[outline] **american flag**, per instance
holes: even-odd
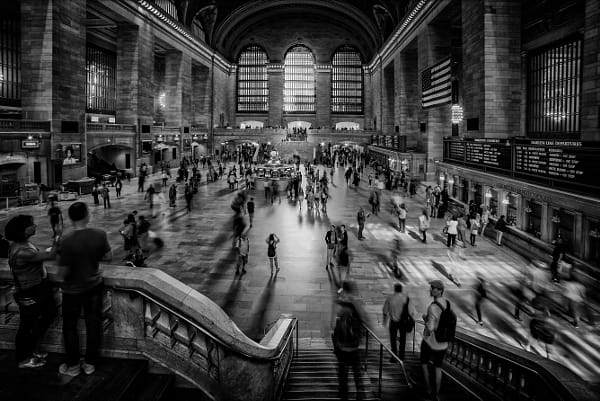
[[[422,107],[427,108],[450,102],[451,102],[451,59],[447,58],[422,72]]]

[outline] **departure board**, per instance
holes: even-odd
[[[500,169],[509,170],[511,169],[511,144],[504,139],[478,138],[465,143],[465,162],[468,163],[481,165]]]
[[[599,143],[587,143],[579,141],[557,140],[526,140],[520,139],[515,141],[515,172],[535,175],[547,178],[572,182],[592,186],[599,186],[600,169],[599,156]]]
[[[465,149],[465,143],[462,141],[449,141],[448,149],[447,151],[447,155],[449,159],[457,161],[462,162],[464,161]]]

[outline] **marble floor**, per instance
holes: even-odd
[[[506,247],[498,247],[490,240],[478,237],[477,247],[466,247],[463,258],[450,259],[441,231],[442,219],[433,219],[427,244],[420,242],[417,231],[417,218],[423,206],[423,189],[413,198],[401,198],[408,208],[407,231],[400,234],[390,210],[390,200],[400,194],[384,191],[380,215],[368,217],[365,232],[366,240],[358,241],[356,215],[359,205],[368,209],[369,190],[365,176],[357,189],[346,185],[342,168],[335,168],[327,214],[312,214],[284,197],[273,205],[265,200],[263,191],[251,191],[249,195],[255,198],[256,208],[253,227],[249,229],[250,251],[247,273],[242,276],[236,275],[236,254],[232,246],[232,212],[230,204],[236,192],[228,189],[225,179],[206,184],[204,169],[202,184],[193,201],[192,213],[187,213],[182,188],[179,184],[177,207],[168,207],[165,193],[159,196],[153,210],[152,229],[166,242],[163,249],[150,251],[147,266],[161,269],[206,295],[222,307],[249,337],[259,339],[280,314],[291,313],[299,319],[300,336],[307,342],[329,338],[331,330],[331,312],[339,282],[337,270],[325,270],[325,233],[330,224],[345,224],[348,229],[351,254],[351,273],[375,331],[387,341],[386,329],[381,324],[383,302],[398,279],[392,269],[392,250],[398,250],[402,274],[400,278],[419,312],[424,312],[429,302],[429,280],[442,279],[447,287],[446,293],[458,312],[460,327],[523,349],[529,321],[519,322],[512,317],[515,298],[513,291],[529,262]],[[600,381],[599,330],[584,323],[576,330],[569,324],[564,310],[553,313],[559,328],[556,346],[551,358],[567,366],[586,380]],[[152,216],[143,193],[136,193],[137,179],[125,184],[122,199],[112,199],[112,209],[92,205],[92,225],[107,230],[115,255],[112,263],[121,264],[125,254],[119,229],[125,216],[135,209],[141,215]],[[0,211],[0,230],[10,217],[18,213],[34,214],[39,231],[32,241],[41,246],[50,245],[50,232],[45,204]],[[473,303],[473,287],[478,273],[488,280],[490,299],[483,305],[484,326],[477,325]],[[272,277],[268,264],[266,238],[273,231],[281,240],[278,249],[280,272]],[[460,287],[447,277],[450,269],[461,283]],[[61,201],[59,205],[64,214],[72,201]],[[149,179],[160,187],[158,175]],[[81,199],[93,205],[91,195]],[[532,352],[543,353],[535,345]],[[416,346],[421,341],[417,333]]]

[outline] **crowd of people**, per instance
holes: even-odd
[[[43,261],[57,259],[64,279],[62,304],[66,357],[59,369],[59,373],[75,376],[81,373],[92,374],[98,361],[98,348],[100,343],[99,312],[103,292],[98,263],[113,256],[103,230],[88,227],[90,213],[85,202],[74,202],[67,212],[74,229],[66,232],[61,210],[55,200],[50,200],[47,214],[53,237],[52,248],[40,251],[31,241],[37,230],[32,216],[18,215],[9,221],[5,229],[6,238],[12,244],[6,251],[14,278],[21,319],[16,341],[18,367],[32,368],[44,365],[46,353],[39,348],[39,342],[55,317],[55,307]],[[148,203],[148,217],[134,212],[127,215],[119,231],[131,266],[143,266],[149,248],[162,246],[162,242],[151,229],[156,197],[165,202],[164,193],[171,208],[176,207],[178,190],[182,185],[187,212],[192,213],[193,198],[201,181],[201,168],[206,170],[207,184],[226,176],[230,191],[236,191],[230,206],[234,212],[232,242],[237,255],[235,274],[241,277],[246,273],[251,250],[249,231],[254,224],[257,164],[241,157],[232,164],[204,157],[196,160],[183,160],[173,179],[169,164],[161,164],[160,182],[150,182],[146,187],[147,165],[140,166],[138,188]],[[405,199],[416,195],[415,182],[404,174],[378,171],[368,175],[370,213],[360,206],[357,213],[358,240],[365,240],[364,230],[367,219],[381,214],[381,197],[390,190],[392,221],[402,235],[407,233],[407,219],[416,219],[421,242],[426,243],[432,219],[441,219],[449,261],[447,272],[450,280],[461,286],[456,266],[465,255],[461,251],[468,247],[476,247],[491,221],[490,208],[470,202],[468,210],[451,208],[448,190],[439,186],[426,186],[422,205],[411,215]],[[383,306],[383,323],[389,331],[393,363],[404,359],[407,332],[419,321],[424,325],[420,356],[427,390],[431,399],[437,399],[441,384],[441,368],[457,320],[449,300],[444,297],[445,286],[442,280],[432,280],[428,291],[432,301],[420,317],[401,283],[394,284],[394,293],[387,297]],[[519,322],[523,311],[530,314],[528,348],[537,340],[550,355],[557,323],[552,317],[552,293],[558,285],[567,301],[567,311],[574,327],[578,327],[582,314],[593,323],[593,315],[585,303],[587,289],[575,280],[576,272],[565,267],[566,243],[559,233],[554,243],[550,273],[534,264],[527,268],[518,288],[513,317]],[[338,286],[332,323],[334,349],[338,359],[340,395],[347,398],[347,376],[349,368],[353,370],[357,389],[361,386],[360,374],[359,335],[352,326],[359,322],[369,327],[371,323],[360,302],[351,273],[352,254],[345,224],[330,224],[325,234],[325,266]],[[299,212],[317,215],[327,214],[327,204],[336,167],[343,168],[347,187],[359,188],[368,159],[359,154],[340,150],[331,155],[331,167],[321,167],[305,160],[303,170],[298,163],[289,180],[262,179],[266,207],[280,205],[282,192],[289,202],[297,205]],[[478,275],[472,289],[474,310],[479,324],[483,325],[483,313],[493,290],[482,275]],[[276,250],[282,239],[273,231],[265,239],[265,263],[273,276],[281,270]],[[83,307],[88,331],[86,355],[81,359],[75,325]],[[496,245],[501,246],[507,223],[501,215],[494,224]],[[93,204],[98,206],[100,196],[105,200],[104,208],[110,208],[109,190],[104,186],[92,193]],[[121,196],[121,185],[116,192],[117,198]]]

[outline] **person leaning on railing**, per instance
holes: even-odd
[[[12,218],[5,227],[5,234],[7,239],[12,242],[9,250],[8,259],[10,269],[13,275],[16,291],[14,295],[15,300],[19,307],[20,317],[19,326],[16,337],[16,357],[19,368],[36,368],[44,365],[47,354],[39,349],[39,343],[49,326],[54,320],[56,316],[56,304],[54,299],[52,286],[47,278],[47,272],[42,262],[54,259],[58,237],[56,237],[49,251],[41,251],[29,240],[37,232],[32,215],[19,215]]]

